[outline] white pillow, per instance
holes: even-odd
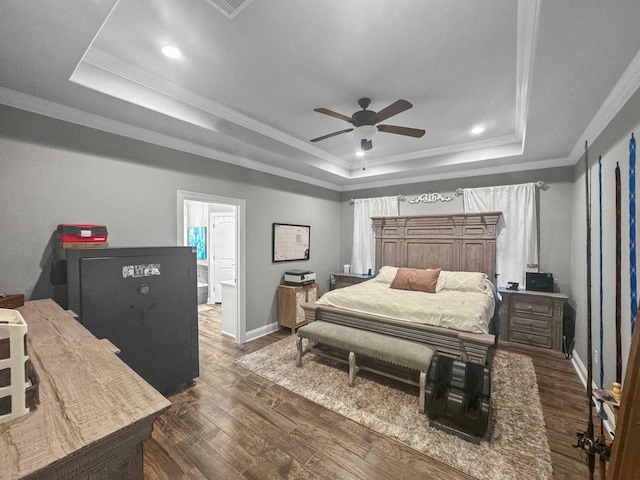
[[[447,275],[448,275],[449,271],[441,270],[441,271],[436,284],[435,291],[436,293],[440,292],[443,288],[445,284]]]
[[[436,288],[436,293],[442,290],[473,292],[485,292],[487,275],[479,272],[463,272],[441,271]]]
[[[378,275],[375,277],[375,281],[382,283],[391,284],[395,278],[399,267],[388,266],[384,266],[380,268]]]

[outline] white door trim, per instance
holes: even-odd
[[[240,344],[245,343],[246,339],[246,219],[246,200],[200,193],[178,190],[177,193],[177,245],[185,245],[185,226],[184,221],[185,201],[195,201],[208,203],[232,205],[236,207],[236,278],[237,308],[238,316],[236,342]]]

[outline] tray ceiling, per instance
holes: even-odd
[[[225,2],[226,14],[210,0],[130,0],[91,2],[9,2],[0,18],[0,103],[337,190],[575,164],[585,140],[592,141],[640,84],[640,31],[633,20],[640,17],[640,1],[592,2],[514,1],[466,2],[407,0],[400,2],[349,0]],[[350,116],[359,109],[358,98],[371,97],[370,109],[378,111],[399,99],[407,99],[414,107],[383,122],[427,130],[421,139],[378,132],[364,158],[356,156],[357,140],[347,133],[312,144],[308,140],[352,126],[346,122],[312,111],[319,106]],[[177,46],[184,55],[175,61],[164,56],[159,49],[168,43]],[[470,133],[479,124],[486,129],[478,135]]]

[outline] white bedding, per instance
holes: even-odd
[[[490,283],[483,277],[479,288],[462,288],[457,281],[453,287],[450,279],[460,279],[463,272],[441,272],[444,281],[446,278],[451,289],[440,288],[438,293],[428,293],[417,291],[391,289],[390,284],[395,273],[381,270],[381,275],[372,280],[344,288],[334,290],[324,294],[316,303],[367,313],[384,316],[399,320],[443,327],[475,333],[488,333],[490,321],[494,313],[495,301]],[[386,269],[393,267],[382,267]]]

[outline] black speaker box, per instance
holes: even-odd
[[[550,292],[551,294],[554,290],[553,281],[553,275],[550,273],[536,273],[526,272],[526,290],[545,292]]]

